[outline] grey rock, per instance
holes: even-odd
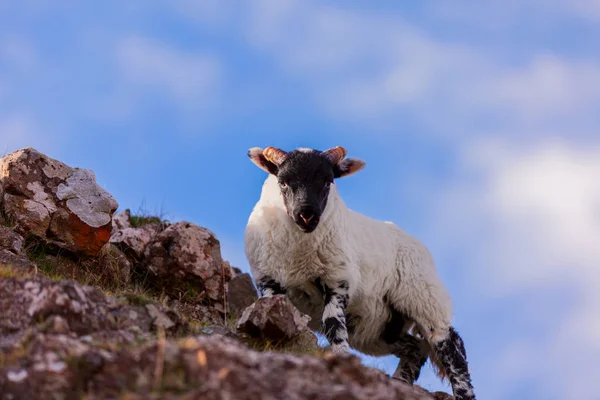
[[[255,288],[250,275],[246,273],[239,272],[229,281],[228,286],[227,304],[229,309],[228,311],[238,316],[242,314],[245,309],[255,302],[258,298],[257,292]]]
[[[310,317],[301,313],[287,298],[285,295],[276,295],[271,297],[264,297],[259,299],[244,311],[237,323],[237,327],[238,331],[243,332],[252,337],[272,340],[277,342],[286,341],[290,341],[298,337],[304,332],[309,331],[308,324]]]
[[[33,235],[72,252],[91,256],[95,256],[109,239],[112,227],[111,219],[118,206],[113,196],[97,184],[93,171],[70,167],[39,152],[32,148],[27,148],[10,153],[0,159],[0,180],[4,189],[0,203],[8,217],[15,222],[17,231],[22,234]]]
[[[4,249],[9,251],[15,254],[21,254],[23,247],[23,238],[18,234],[11,229],[0,225],[0,249]]]
[[[221,312],[225,312],[224,305],[226,284],[231,278],[231,269],[229,264],[222,261],[219,242],[211,231],[188,222],[178,222],[170,226],[153,237],[151,241],[145,248],[143,266],[148,269],[149,277],[157,287],[173,298],[184,298],[190,302],[210,304]]]

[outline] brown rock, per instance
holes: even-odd
[[[148,270],[150,277],[154,284],[172,298],[181,298],[189,302],[210,304],[221,312],[225,311],[224,307],[225,287],[227,283],[231,278],[231,270],[228,265],[224,263],[221,257],[219,242],[211,231],[188,222],[180,222],[171,225],[163,231],[154,236],[151,241],[146,247],[144,254],[144,267]]]
[[[227,327],[220,325],[211,325],[201,329],[201,333],[204,335],[215,336],[221,336],[238,340],[242,340],[246,338],[246,337],[243,333],[239,333]]]
[[[47,232],[51,221],[51,216],[46,207],[42,204],[32,200],[19,196],[15,196],[8,193],[4,195],[4,200],[3,204],[4,210],[16,224],[16,229],[22,233],[34,235],[42,238],[46,237]]]
[[[100,272],[105,280],[110,281],[117,286],[120,287],[129,283],[131,279],[132,271],[132,267],[131,263],[117,247],[109,243],[107,243],[101,250],[98,256],[98,264]]]
[[[155,326],[164,328],[165,329],[169,329],[175,326],[175,323],[164,313],[158,309],[155,305],[151,304],[147,304],[145,307],[148,313],[152,317],[152,321]]]
[[[0,226],[0,249],[4,249],[9,251],[15,254],[20,254],[23,249],[23,238],[15,232],[7,227]]]
[[[112,229],[113,234],[120,230],[132,227],[130,219],[131,219],[131,214],[129,209],[126,210],[114,215],[112,221],[113,228]]]
[[[178,310],[182,314],[203,324],[224,324],[224,318],[223,313],[220,312],[211,305],[193,304],[188,302],[172,299],[167,302],[168,307]]]
[[[14,269],[14,275],[22,275],[36,270],[35,264],[30,261],[23,255],[16,254],[8,250],[4,249],[0,249],[0,266],[8,267]]]
[[[258,298],[257,292],[253,284],[251,276],[246,273],[238,273],[228,282],[228,293],[227,302],[229,310],[227,310],[239,316],[248,307],[255,302]]]
[[[139,261],[143,258],[146,247],[158,232],[158,225],[144,225],[143,227],[137,228],[128,227],[115,231],[111,237],[110,242],[116,246],[133,259]]]
[[[48,333],[63,334],[70,334],[70,328],[67,321],[59,315],[53,315],[45,321],[41,329],[43,331]]]
[[[155,331],[158,326],[162,326],[169,333],[176,333],[188,328],[178,315],[157,305],[133,306],[119,304],[116,300],[105,295],[97,289],[89,286],[82,286],[74,281],[55,281],[39,276],[21,279],[13,278],[0,279],[0,307],[3,311],[0,315],[0,344],[3,340],[5,345],[15,344],[29,328],[35,327],[41,323],[46,323],[46,326],[61,327],[59,332],[64,333],[64,326],[68,327],[69,332],[78,336],[101,333],[105,336],[128,337],[127,332],[134,340],[138,335],[131,334]],[[54,327],[50,331],[55,332]]]
[[[447,393],[439,391],[431,393],[432,397],[436,400],[453,400],[454,398],[453,396]]]
[[[16,151],[0,159],[0,177],[4,190],[2,202],[4,210],[9,218],[15,222],[17,231],[24,234],[31,234],[72,252],[95,256],[105,243],[109,240],[112,227],[111,218],[118,205],[114,198],[107,192],[96,184],[94,173],[89,170],[73,168],[42,154],[31,148]]]
[[[415,388],[390,379],[381,371],[363,366],[356,356],[342,355],[319,358],[271,352],[262,353],[249,350],[236,341],[219,336],[202,336],[186,338],[178,341],[154,341],[138,346],[125,348],[119,351],[106,350],[76,338],[63,335],[38,334],[33,336],[27,348],[0,367],[0,392],[7,398],[85,398],[102,399],[127,397],[133,399],[173,399],[298,400],[302,399],[331,400],[419,400],[432,399],[429,395]]]
[[[304,332],[309,331],[308,324],[310,317],[306,315],[301,314],[285,295],[277,295],[270,297],[264,297],[259,299],[244,311],[237,323],[237,329],[242,332],[246,333],[252,337],[272,340],[277,342],[284,341],[289,341],[296,338]]]

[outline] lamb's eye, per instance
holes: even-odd
[[[332,182],[326,182],[325,185],[326,188],[329,188],[331,186]]]
[[[279,182],[279,185],[281,189],[285,189],[289,186],[287,184],[283,182]]]

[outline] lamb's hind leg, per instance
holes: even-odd
[[[432,344],[433,350],[438,362],[444,370],[450,381],[454,395],[455,400],[475,400],[475,397],[468,367],[466,352],[463,341],[453,327],[449,327],[447,336],[443,339]]]
[[[398,366],[392,377],[393,378],[412,385],[420,376],[420,372],[428,357],[427,345],[424,340],[420,340],[407,333],[401,337],[399,341],[393,344],[393,354],[400,359]]]
[[[408,330],[412,324],[411,320],[390,305],[390,317],[382,333],[381,339],[385,342],[390,345],[390,352],[394,355],[400,358],[397,369],[392,377],[412,385],[418,378],[422,367],[426,362],[428,355],[428,345],[424,340],[420,340],[408,333]]]

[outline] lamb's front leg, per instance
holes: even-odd
[[[338,280],[337,281],[325,282],[322,283],[324,294],[324,310],[322,320],[324,333],[331,345],[333,352],[340,353],[349,351],[348,336],[346,321],[346,311],[349,299],[349,285],[347,280]]]
[[[270,297],[274,295],[282,294],[286,294],[286,288],[281,285],[278,281],[269,276],[265,275],[260,278],[257,283],[257,287],[261,297]]]

